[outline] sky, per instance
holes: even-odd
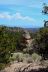
[[[43,14],[42,15],[43,3],[47,3],[48,5],[48,0],[0,0],[0,25],[10,26],[13,27],[17,27],[30,28],[37,28],[45,26],[44,25],[44,20],[47,20],[48,18],[48,16]]]

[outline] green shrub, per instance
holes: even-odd
[[[43,58],[41,56],[36,53],[33,53],[32,56],[32,61],[34,62],[38,62]]]
[[[0,64],[0,70],[4,69],[5,68],[5,64],[1,63]]]
[[[17,53],[16,58],[17,61],[19,62],[23,62],[23,58],[24,60],[23,55],[22,53]]]
[[[32,59],[31,55],[26,53],[27,54],[22,55],[24,56],[24,60],[23,61],[28,63],[32,63]]]
[[[10,57],[10,61],[14,61],[21,62],[28,62],[26,63],[38,62],[41,60],[41,56],[35,53],[32,54],[32,55],[25,53],[27,54],[25,54],[18,52],[17,53],[13,53],[13,55],[14,56]]]
[[[25,55],[24,53],[24,57],[27,58],[30,56],[30,55],[26,53]]]
[[[13,53],[13,55],[14,56],[10,57],[10,61],[15,61],[15,60],[19,62],[22,62],[24,58],[23,57],[23,53],[17,52],[19,53]]]

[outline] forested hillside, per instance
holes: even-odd
[[[37,62],[39,58],[41,60],[41,59],[44,60],[47,59],[48,60],[48,28],[46,27],[46,28],[42,28],[38,30],[38,32],[32,33],[29,32],[32,42],[30,47],[26,46],[27,43],[26,42],[25,43],[23,43],[23,45],[22,45],[22,40],[23,40],[23,33],[24,33],[24,29],[21,28],[11,28],[12,27],[0,26],[0,69],[3,69],[6,66],[6,64],[10,63],[11,60],[10,60],[10,57],[11,59],[14,60],[14,58],[13,59],[11,57],[15,55],[15,53],[17,53],[16,59],[15,60],[17,59],[19,63],[20,60],[21,62],[24,61],[24,59],[23,56],[29,57],[29,59],[28,62],[32,62],[34,60],[35,62],[36,58],[37,58]],[[19,53],[19,52],[21,52]],[[30,56],[32,56],[30,57]],[[33,58],[31,59],[31,58]],[[23,45],[24,45],[24,46]],[[33,60],[32,60],[33,59]]]

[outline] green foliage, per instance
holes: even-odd
[[[23,62],[23,54],[22,53],[18,53],[16,56],[16,60],[19,62]]]
[[[5,68],[5,64],[1,63],[0,64],[0,70]]]
[[[13,53],[13,56],[11,57],[10,58],[11,61],[15,61],[15,60],[19,62],[22,62],[24,58],[23,55],[23,53],[17,52],[18,53]]]
[[[0,63],[8,63],[10,58],[11,54],[12,53],[16,51],[17,48],[18,50],[19,46],[17,45],[18,41],[20,45],[21,35],[22,35],[21,32],[16,32],[16,30],[8,27],[2,26],[0,28]],[[14,30],[15,30],[15,31],[14,32]]]
[[[32,61],[34,62],[38,62],[43,58],[41,56],[36,53],[33,53],[32,56]]]
[[[44,58],[48,58],[48,28],[41,28],[37,34],[35,39],[34,44],[35,52],[37,49],[37,52],[41,54]]]
[[[10,61],[24,62],[31,63],[32,61],[32,56],[26,53],[27,54],[20,53],[22,52],[16,52],[18,53],[13,53],[13,55],[14,56],[10,57]]]
[[[43,56],[44,58],[48,58],[48,28],[41,28],[37,33],[31,34],[31,38],[33,35],[34,40],[33,38],[32,46],[33,45],[31,49],[30,48],[26,48],[26,46],[27,45],[22,44],[25,46],[24,48],[21,44],[23,39],[22,36],[22,31],[16,31],[15,27],[14,29],[12,28],[7,27],[3,26],[5,27],[0,27],[0,64],[1,62],[0,66],[0,70],[3,66],[4,69],[4,62],[5,64],[8,63],[10,61],[18,60],[16,61],[20,62],[25,61],[29,63],[32,62],[32,60],[33,58],[33,61],[38,61],[39,60],[42,58],[38,55],[34,53],[34,54],[31,53],[36,52]],[[25,53],[23,54],[24,53],[18,53],[14,54],[14,52],[18,52],[16,51],[21,51]],[[32,59],[30,56],[29,54],[33,54],[32,55]],[[12,52],[13,54],[13,56],[11,56],[11,54]],[[30,53],[28,54],[25,54],[26,53]],[[26,43],[25,42],[25,44],[26,44]],[[33,48],[33,49],[32,50],[32,48]]]

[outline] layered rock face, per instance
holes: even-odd
[[[1,71],[0,72],[48,72],[48,68],[44,67],[46,66],[39,65],[35,65],[35,66],[31,63],[27,64],[29,63],[23,63],[19,62],[21,63],[16,63],[12,64],[8,67]]]
[[[26,30],[24,30],[23,35],[23,42],[22,43],[26,45],[27,48],[31,46],[32,40],[30,35],[28,31]]]

